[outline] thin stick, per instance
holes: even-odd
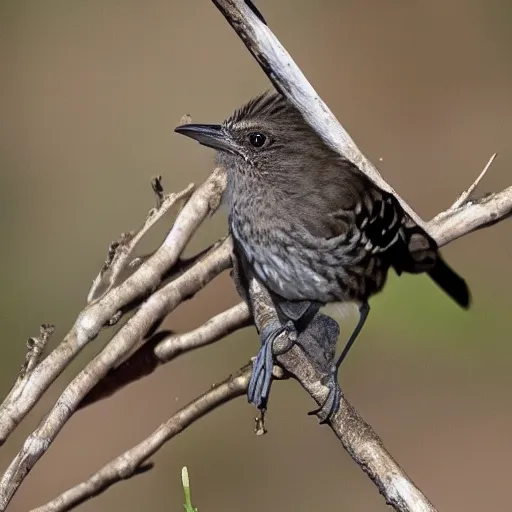
[[[108,344],[73,380],[66,388],[52,409],[36,429],[27,439],[9,466],[0,482],[0,511],[5,510],[12,497],[25,477],[48,448],[62,428],[79,406],[80,402],[122,357],[131,350],[134,344],[145,336],[150,326],[169,313],[185,299],[195,293],[217,275],[231,265],[232,241],[228,238],[216,249],[181,276],[153,294],[141,307],[137,313],[121,328]]]
[[[420,225],[424,225],[423,221],[418,215],[396,192],[382,177],[375,166],[367,159],[350,136],[318,94],[289,54],[269,28],[244,0],[212,0],[216,6],[241,39],[275,87],[300,111],[306,121],[316,132],[328,147],[353,163],[365,174],[380,187],[394,194],[400,202],[405,211]]]
[[[382,441],[376,433],[362,418],[342,393],[339,408],[328,424],[351,456],[376,485],[388,504],[401,512],[437,512],[434,507],[407,475],[386,449]],[[279,362],[303,387],[319,405],[323,404],[330,390],[322,382],[322,376],[300,348],[295,344],[289,351],[276,357]],[[279,321],[268,291],[253,278],[250,283],[250,293],[253,306],[256,325],[261,333],[266,324]],[[274,343],[281,343],[278,338]]]
[[[214,211],[215,204],[212,198],[218,198],[226,183],[225,171],[217,168],[196,191],[180,213],[173,226],[160,248],[127,279],[100,299],[85,307],[78,317],[74,325],[61,343],[25,377],[18,380],[0,407],[0,447],[52,383],[84,347],[97,336],[100,331],[123,307],[141,297],[146,296],[160,285],[162,277],[174,266],[186,245],[194,233],[198,224]],[[184,196],[180,193],[172,195],[173,201],[177,201]]]
[[[466,191],[462,193],[458,199],[454,202],[450,209],[456,209],[463,205],[468,199],[475,190],[485,175],[492,164],[498,153],[494,153],[490,158],[483,170],[472,184]]]
[[[109,247],[108,255],[104,265],[97,276],[94,280],[87,297],[87,303],[90,303],[109,292],[115,285],[122,272],[126,269],[130,262],[132,253],[141,240],[158,221],[173,207],[183,201],[187,201],[191,196],[195,187],[191,184],[181,192],[164,196],[161,188],[156,188],[155,182],[161,187],[161,180],[154,180],[153,187],[157,201],[157,207],[151,209],[142,227],[136,232],[123,233],[120,238]]]
[[[180,355],[213,343],[244,327],[252,324],[250,315],[247,305],[243,302],[213,317],[197,328],[188,332],[176,334],[164,330],[156,332],[149,340],[145,340],[143,346],[136,351],[133,355],[120,364],[95,386],[80,404],[80,409],[112,395],[129,384],[153,373],[158,366],[168,363]]]
[[[159,360],[163,362],[167,362],[183,352],[210,344],[221,339],[242,327],[250,325],[251,316],[247,305],[242,302],[212,318],[204,324],[196,329],[186,333],[180,334],[172,334],[163,339],[155,348],[155,353]]]
[[[125,305],[148,295],[160,286],[162,278],[178,260],[184,246],[209,213],[217,207],[226,183],[225,172],[217,169],[200,190],[196,191],[183,210],[161,248],[138,268],[132,276],[83,311],[72,331],[57,350],[36,366],[28,381],[8,397],[0,409],[0,443],[10,434],[55,378],[85,344],[91,341],[110,318]],[[164,314],[208,281],[204,276],[211,276],[229,266],[230,250],[226,250],[218,260],[207,260],[212,265],[207,273],[203,267],[206,260],[202,259],[171,283],[175,288],[164,287],[154,292],[135,315],[113,338],[107,346],[66,389],[55,406],[39,427],[26,441],[0,483],[0,510],[4,509],[23,479],[76,409],[81,399],[112,368],[147,334],[148,325],[163,318]],[[242,0],[213,0],[276,86],[302,113],[307,121],[330,147],[353,162],[382,188],[393,191],[358,148],[316,93],[287,53],[263,22],[263,16],[257,16]],[[346,449],[376,484],[389,503],[402,512],[436,510],[386,450],[377,435],[344,398],[330,425]],[[479,228],[491,225],[512,215],[512,186],[503,191],[440,214],[426,226],[441,246]],[[319,404],[323,401],[328,392],[315,368],[298,347],[277,357],[280,363],[308,392]],[[252,291],[251,297],[256,323],[261,330],[276,314],[272,304],[266,301],[264,287],[258,291],[251,281]],[[88,491],[90,496],[111,485],[108,475],[102,475]],[[230,330],[245,325],[242,315],[229,325]],[[401,199],[402,206],[421,224],[421,218]],[[188,336],[188,342],[208,339],[197,335],[200,329]],[[128,459],[127,466],[141,469],[140,461]],[[221,333],[223,326],[217,324],[210,332]]]
[[[232,400],[246,393],[251,371],[251,366],[247,365],[234,375],[230,376],[227,380],[211,389],[176,413],[144,440],[111,461],[85,481],[66,491],[45,505],[32,510],[32,512],[61,512],[69,510],[104,491],[117,482],[136,476],[140,467],[167,442],[173,438],[193,423],[211,411]]]

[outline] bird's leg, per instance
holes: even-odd
[[[292,320],[298,332],[304,331],[318,312],[322,305],[322,303],[306,301],[284,301],[274,296],[273,297],[274,303],[280,319],[285,322],[289,320]]]
[[[248,390],[248,401],[261,409],[265,409],[267,404],[271,385],[274,356],[288,351],[296,342],[299,333],[307,329],[310,322],[320,308],[320,304],[303,301],[285,301],[276,296],[272,296],[279,317],[279,321],[272,322],[263,329],[260,334],[261,342],[261,347],[253,364],[253,370]],[[287,342],[284,346],[274,347],[275,341],[283,332],[287,333]]]
[[[338,370],[353,344],[363,327],[367,319],[368,315],[370,311],[369,303],[365,302],[360,305],[359,311],[360,315],[358,323],[342,352],[335,364],[336,370]]]
[[[359,308],[360,316],[357,325],[336,362],[331,368],[331,370],[326,376],[323,383],[330,389],[327,398],[321,407],[309,413],[311,415],[316,414],[319,418],[321,424],[325,423],[330,420],[335,412],[339,409],[341,397],[341,391],[339,386],[337,377],[339,368],[359,334],[363,327],[369,314],[370,308],[368,303],[364,302]]]
[[[266,409],[268,399],[272,380],[273,361],[274,351],[274,341],[283,333],[287,333],[288,343],[285,351],[293,346],[297,339],[297,333],[293,323],[290,319],[284,326],[278,322],[273,322],[263,328],[260,334],[262,344],[260,349],[253,364],[253,369],[248,388],[248,401],[254,404],[260,409]]]
[[[294,321],[298,320],[310,310],[309,303],[291,304],[287,307],[285,302],[279,302],[284,306],[280,311],[279,319],[269,324],[260,332],[261,346],[253,365],[253,370],[248,389],[248,401],[254,404],[261,410],[266,409],[272,380],[274,353],[274,341],[284,332],[288,333],[286,346],[280,348],[283,352],[291,348],[296,341],[297,337]],[[249,307],[252,315],[252,305],[248,291],[248,280],[244,271],[243,260],[236,256],[236,250],[232,258],[233,264],[231,275],[240,296]]]

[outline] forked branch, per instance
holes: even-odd
[[[157,204],[139,232],[126,235],[112,246],[104,267],[92,285],[88,303],[63,341],[41,361],[42,342],[27,357],[27,362],[11,392],[0,407],[0,445],[6,440],[55,379],[87,343],[91,342],[102,329],[121,319],[128,308],[137,308],[135,314],[120,328],[107,345],[68,386],[36,429],[27,439],[0,481],[0,511],[5,509],[24,478],[44,453],[65,424],[81,405],[106,397],[128,383],[149,373],[183,352],[211,343],[248,324],[251,320],[248,305],[240,304],[220,314],[191,332],[178,334],[165,331],[155,331],[167,314],[193,295],[217,275],[231,266],[231,239],[226,238],[182,271],[176,272],[182,252],[197,229],[217,207],[226,184],[225,171],[217,169],[194,193],[192,185],[179,194],[163,195],[162,187],[156,186]],[[286,51],[252,7],[252,3],[242,0],[213,0],[274,84],[302,113],[307,121],[330,147],[353,162],[382,188],[393,191],[355,144],[314,90]],[[225,402],[245,393],[251,368],[245,367],[233,377],[185,407],[141,443],[102,468],[95,475],[37,510],[42,511],[67,510],[103,491],[115,482],[148,469],[147,460],[162,445],[196,419]],[[372,479],[389,504],[399,511],[435,511],[434,507],[412,482],[385,448],[381,440],[344,396],[330,426],[354,460]],[[401,199],[402,206],[442,245],[483,227],[490,226],[512,214],[512,187],[479,200],[470,198],[479,179],[452,207],[426,223]],[[277,357],[280,366],[298,381],[317,403],[322,403],[328,392],[316,367],[304,351],[296,346]],[[168,209],[183,201],[185,204],[160,248],[148,258],[140,259],[132,274],[123,279],[123,273],[130,269],[131,254],[140,239]],[[250,284],[250,295],[255,324],[260,330],[277,316],[265,287],[253,280]],[[37,340],[42,341],[47,330]]]

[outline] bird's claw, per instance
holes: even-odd
[[[297,339],[297,334],[294,327],[293,322],[289,321],[284,326],[273,324],[266,327],[260,332],[262,345],[253,363],[253,369],[248,389],[248,401],[260,409],[266,409],[268,399],[272,380],[274,346],[274,342],[281,334],[286,332],[288,335],[288,343],[286,349],[290,349]],[[284,350],[279,350],[280,354]]]
[[[324,424],[330,421],[334,415],[339,409],[341,401],[341,390],[337,380],[337,367],[333,367],[330,373],[322,378],[322,384],[326,386],[329,390],[328,394],[326,399],[320,407],[308,413],[308,415],[317,415],[320,424]]]

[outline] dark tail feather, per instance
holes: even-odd
[[[439,286],[455,301],[463,308],[466,309],[469,307],[471,301],[469,289],[465,281],[446,264],[440,256],[438,256],[436,263],[432,269],[428,273],[433,280]]]

